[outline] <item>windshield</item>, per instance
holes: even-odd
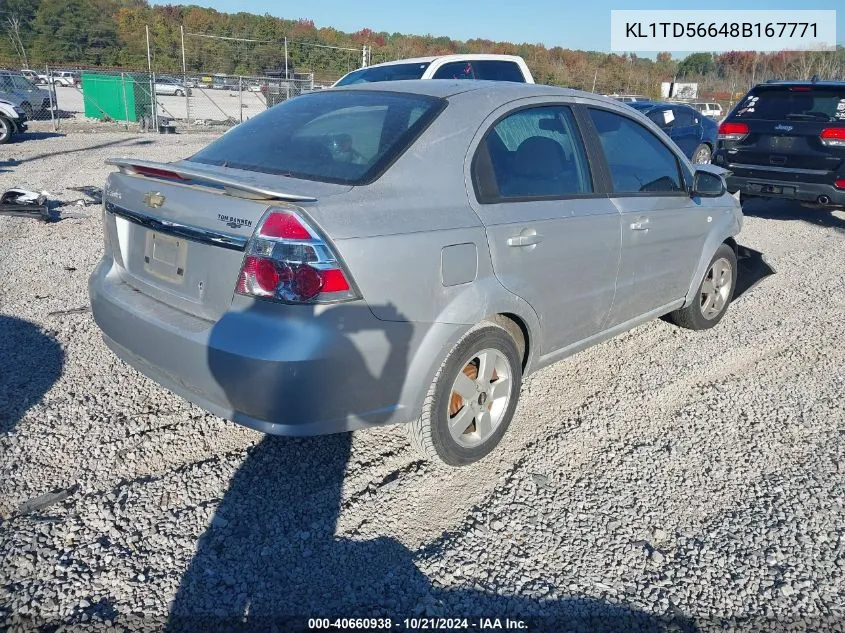
[[[340,80],[336,85],[341,86],[363,83],[401,80],[420,79],[429,65],[429,61],[420,63],[400,64],[394,64],[364,68],[350,73]]]
[[[763,87],[753,90],[738,106],[732,117],[738,119],[832,121],[845,121],[845,87],[799,86],[785,86],[781,87]]]
[[[304,95],[288,100],[237,126],[190,159],[195,162],[321,181],[355,185],[372,181],[396,158],[437,115],[445,104],[443,100],[422,95],[361,91],[328,91]]]

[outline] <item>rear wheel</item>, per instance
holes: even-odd
[[[12,136],[13,126],[10,120],[5,117],[0,116],[0,144],[4,144],[10,141]]]
[[[702,144],[698,146],[693,154],[692,161],[693,164],[709,164],[711,161],[712,154],[711,150],[709,146],[705,144]]]
[[[175,96],[179,96],[180,97],[184,96],[184,94],[183,90],[179,89],[178,88],[175,92]]]
[[[521,361],[516,342],[505,329],[491,322],[484,322],[474,328],[462,338],[440,367],[426,396],[421,417],[407,426],[409,438],[415,449],[424,457],[455,467],[468,465],[484,457],[497,446],[510,424],[516,407],[522,378]]]
[[[34,111],[32,105],[28,102],[24,102],[21,104],[21,108],[24,112],[28,120],[34,120]]]
[[[737,279],[737,261],[735,251],[726,244],[721,244],[714,255],[699,286],[698,292],[695,299],[690,305],[669,314],[670,320],[680,327],[695,330],[701,330],[708,329],[716,325],[724,316],[733,297]]]

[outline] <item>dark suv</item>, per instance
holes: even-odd
[[[719,127],[718,146],[712,162],[731,171],[726,183],[730,192],[740,191],[741,195],[789,198],[809,205],[833,208],[845,206],[845,82],[812,81],[808,82],[778,81],[755,86],[733,109]]]

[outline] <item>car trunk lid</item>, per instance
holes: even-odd
[[[317,199],[348,191],[348,186],[306,181],[183,162],[170,164],[124,159],[109,160],[121,170],[110,175],[105,190],[105,221],[106,241],[122,280],[134,289],[185,312],[209,320],[217,320],[230,306],[248,240],[268,207],[294,203],[305,209],[315,206]]]

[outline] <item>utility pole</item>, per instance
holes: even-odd
[[[182,61],[183,73],[183,85],[185,94],[186,118],[187,123],[190,124],[190,112],[189,89],[187,80],[185,47],[184,30],[184,25],[180,25]]]
[[[288,48],[287,37],[285,37],[284,40],[284,45],[285,67],[285,79],[287,82],[288,78]]]
[[[151,54],[149,30],[149,26],[147,24],[145,28],[147,44],[148,67],[150,82],[151,110],[153,129],[158,130],[158,125],[156,109],[155,83],[151,61]]]

